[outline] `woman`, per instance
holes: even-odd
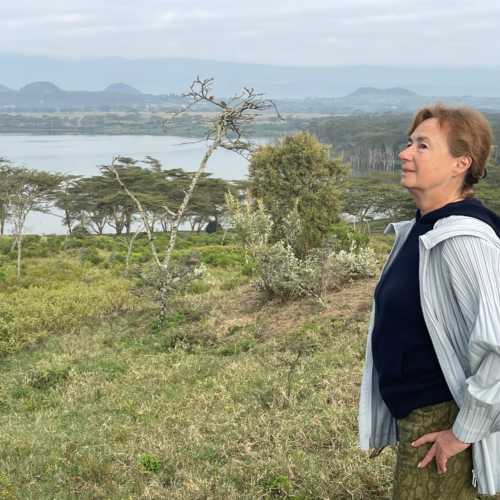
[[[490,150],[492,137],[491,128],[483,115],[469,108],[453,108],[438,105],[418,111],[410,128],[408,145],[400,154],[402,168],[401,183],[414,198],[417,208],[415,219],[389,225],[388,230],[396,233],[394,246],[377,285],[369,330],[359,409],[360,446],[364,449],[374,448],[373,457],[385,446],[398,443],[393,493],[393,499],[474,499],[477,492],[487,495],[500,493],[500,352],[500,218],[473,198],[473,185],[486,175],[485,166]]]

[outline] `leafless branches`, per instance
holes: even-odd
[[[157,266],[160,268],[162,267],[154,241],[154,233],[152,225],[148,216],[140,200],[135,194],[131,192],[121,178],[117,166],[120,161],[120,157],[114,157],[110,165],[101,166],[103,170],[107,170],[112,173],[123,190],[132,200],[135,204],[139,212],[142,223],[147,235],[150,248],[153,258]]]
[[[244,156],[250,155],[254,148],[253,144],[243,137],[245,126],[253,122],[259,114],[269,108],[273,108],[280,119],[282,118],[273,102],[251,88],[244,87],[241,93],[236,95],[227,102],[214,96],[212,90],[213,78],[201,80],[198,76],[191,85],[189,91],[183,95],[191,101],[181,112],[173,114],[169,121],[201,103],[213,105],[218,112],[210,119],[206,139],[208,146],[193,177],[180,206],[176,213],[166,209],[174,218],[169,241],[163,261],[159,260],[159,254],[154,243],[153,230],[148,220],[147,215],[138,197],[129,190],[121,178],[114,159],[112,165],[107,168],[115,175],[118,182],[127,195],[133,200],[137,207],[149,240],[150,247],[159,272],[164,279],[160,292],[160,322],[166,313],[166,295],[169,289],[170,273],[170,265],[178,231],[185,212],[196,186],[212,154],[219,148],[230,150]]]
[[[254,88],[243,87],[242,91],[228,100],[228,102],[214,96],[212,91],[213,77],[201,80],[199,76],[191,84],[189,92],[182,95],[191,101],[183,110],[175,114],[166,122],[165,126],[179,115],[190,110],[198,104],[210,104],[219,111],[215,118],[210,120],[205,140],[216,142],[218,147],[230,150],[247,157],[251,154],[255,146],[249,141],[244,139],[245,127],[254,121],[264,111],[273,109],[279,119],[283,119],[273,101],[269,99],[264,98],[264,94],[256,92]]]

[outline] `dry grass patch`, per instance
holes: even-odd
[[[186,296],[184,302],[173,303],[169,324],[153,333],[151,326],[154,308],[111,315],[67,333],[50,336],[38,350],[20,352],[6,359],[0,369],[0,427],[0,493],[23,499],[169,498],[182,500],[274,498],[360,500],[388,498],[393,455],[388,451],[372,462],[357,448],[357,406],[368,311],[374,280],[351,282],[342,291],[329,294],[325,310],[309,300],[259,305],[254,290],[247,284],[228,290],[218,284],[231,279],[230,272],[213,277],[208,290]]]

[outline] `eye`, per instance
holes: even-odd
[[[424,143],[419,143],[418,148],[422,150],[424,150],[428,148],[428,146]]]

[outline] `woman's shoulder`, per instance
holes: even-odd
[[[500,251],[500,240],[492,226],[481,220],[470,216],[462,216],[454,215],[438,220],[433,229],[420,237],[423,244],[429,250],[439,244],[443,244],[446,247],[450,246],[457,249],[461,246],[469,247],[480,246],[478,247],[489,246]]]
[[[493,236],[489,237],[484,237],[483,235],[462,233],[446,239],[442,242],[440,255],[442,256],[443,262],[450,274],[454,276],[457,280],[470,285],[475,284],[478,288],[482,288],[490,286],[500,288],[500,241],[494,232]]]

